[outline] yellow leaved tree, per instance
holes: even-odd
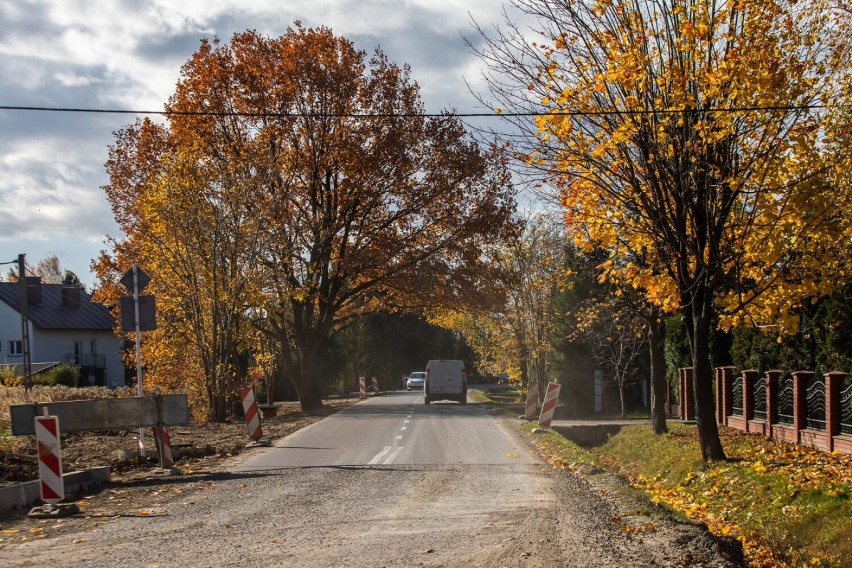
[[[515,0],[514,5],[537,21],[536,33],[545,41],[531,41],[515,26],[481,50],[492,66],[492,92],[504,108],[536,112],[533,124],[513,113],[527,135],[526,145],[517,148],[529,167],[559,189],[570,233],[579,247],[609,251],[609,258],[601,267],[607,276],[640,289],[664,311],[680,310],[686,318],[694,370],[699,441],[704,459],[724,459],[713,408],[710,338],[714,325],[774,325],[781,333],[796,329],[795,309],[804,299],[827,293],[847,267],[839,263],[838,245],[845,247],[835,198],[848,200],[848,187],[837,187],[831,174],[838,162],[848,162],[834,126],[849,88],[849,20],[827,1],[742,0],[738,1],[676,0],[671,2]]]
[[[565,267],[564,253],[567,242],[564,228],[557,217],[545,212],[528,212],[523,220],[522,230],[512,238],[493,245],[489,257],[497,270],[498,280],[492,283],[498,288],[500,301],[487,304],[485,309],[474,310],[469,306],[458,306],[450,310],[435,310],[429,319],[431,323],[450,329],[462,330],[469,346],[477,353],[481,370],[495,374],[506,372],[513,381],[524,385],[534,381],[542,388],[552,377],[551,373],[554,360],[553,337],[557,295],[569,285],[570,274]]]

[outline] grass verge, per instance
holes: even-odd
[[[654,503],[664,506],[694,522],[704,522],[714,534],[735,536],[742,542],[748,565],[754,567],[797,567],[801,566],[846,567],[852,565],[852,456],[818,451],[721,427],[722,443],[729,458],[726,462],[706,463],[701,460],[695,426],[671,421],[669,434],[655,437],[648,425],[625,426],[600,447],[584,449],[551,430],[530,436],[544,457],[555,467],[579,471],[590,465],[619,473],[634,487],[645,492]],[[525,430],[532,431],[535,425],[526,425]]]

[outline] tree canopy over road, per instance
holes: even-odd
[[[183,68],[175,94],[169,99],[167,124],[142,120],[119,131],[107,165],[110,180],[105,190],[126,238],[103,255],[96,267],[106,297],[118,291],[109,285],[134,261],[151,274],[163,326],[148,337],[148,375],[205,392],[214,420],[224,418],[224,400],[246,376],[246,354],[259,354],[261,338],[271,343],[280,363],[294,381],[304,410],[321,407],[323,367],[331,338],[361,313],[487,302],[494,266],[487,262],[484,245],[513,232],[514,191],[499,148],[483,148],[468,137],[460,121],[450,113],[428,117],[407,67],[394,66],[379,49],[371,58],[325,28],[307,29],[298,23],[280,38],[268,38],[251,31],[235,35],[229,44],[205,41]]]

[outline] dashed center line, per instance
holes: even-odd
[[[383,450],[373,457],[368,464],[371,465],[381,464],[386,465],[391,464],[401,452],[404,448],[404,446],[398,446],[394,448],[393,446],[385,446]]]

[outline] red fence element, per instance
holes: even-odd
[[[755,384],[759,378],[759,371],[747,370],[742,372],[742,394],[743,406],[742,415],[733,415],[732,399],[735,374],[733,367],[721,367],[716,369],[716,406],[718,423],[747,432],[762,434],[770,438],[808,446],[824,451],[836,451],[852,455],[852,435],[841,431],[842,410],[841,393],[847,373],[843,372],[833,372],[825,374],[825,428],[808,427],[807,388],[816,375],[809,371],[799,371],[792,373],[793,400],[792,409],[792,423],[780,421],[780,385],[783,371],[772,370],[765,373],[766,387],[765,418],[755,418]]]
[[[64,500],[64,484],[62,472],[58,417],[54,416],[36,416],[35,421],[35,429],[38,451],[38,466],[40,481],[40,493],[42,501],[54,505]]]

